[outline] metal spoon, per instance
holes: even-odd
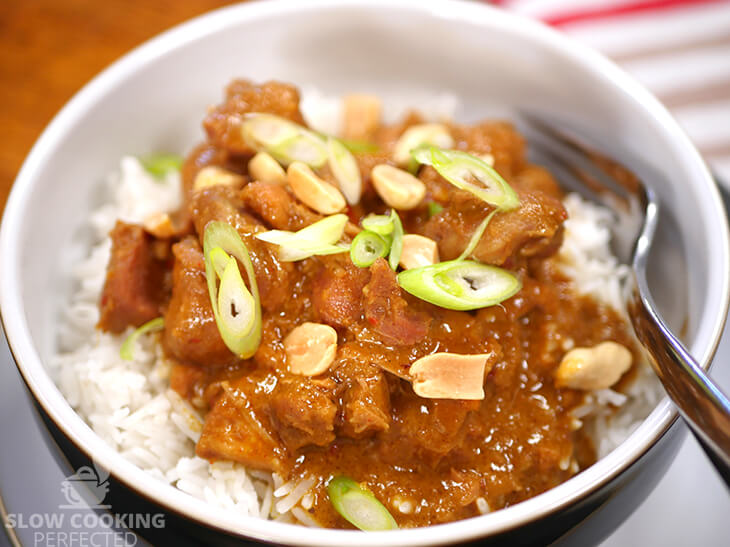
[[[621,220],[613,226],[614,249],[620,261],[632,264],[634,287],[627,307],[634,330],[663,386],[727,485],[730,486],[730,400],[709,378],[658,314],[647,283],[647,264],[661,208],[654,192],[627,169],[613,160],[587,147],[577,138],[532,115],[521,114],[521,129],[540,159],[556,172],[561,183],[591,199],[611,208]]]

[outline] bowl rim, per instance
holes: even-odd
[[[730,258],[727,222],[720,196],[700,155],[666,109],[646,90],[607,58],[540,23],[493,7],[465,0],[433,0],[423,3],[406,0],[313,0],[304,4],[294,0],[271,0],[230,6],[213,11],[176,26],[139,46],[116,61],[84,86],[57,114],[34,145],[17,176],[6,206],[0,231],[0,263],[4,264],[0,290],[0,314],[11,351],[25,383],[36,401],[63,434],[86,455],[108,470],[113,477],[141,496],[170,511],[207,527],[248,538],[297,545],[429,545],[462,542],[504,532],[537,520],[566,507],[598,490],[631,466],[659,440],[677,418],[677,412],[665,397],[635,431],[618,448],[581,474],[542,494],[514,506],[480,517],[424,528],[364,534],[354,531],[332,530],[309,530],[304,534],[301,526],[278,523],[254,517],[233,516],[215,509],[170,485],[149,481],[149,475],[129,462],[101,440],[70,406],[52,381],[31,341],[20,292],[14,288],[21,286],[17,243],[22,232],[23,214],[32,192],[35,175],[55,146],[83,115],[87,108],[140,68],[182,45],[236,25],[251,24],[262,18],[295,16],[300,13],[322,10],[371,9],[412,10],[452,24],[493,25],[570,58],[583,70],[605,81],[607,85],[638,105],[681,151],[683,163],[692,166],[706,186],[707,200],[704,204],[725,228],[716,234],[721,247],[720,316],[715,318],[707,336],[712,342],[701,350],[700,364],[707,368],[717,348],[727,315],[730,292]]]

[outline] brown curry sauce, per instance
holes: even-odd
[[[151,235],[117,226],[104,294],[100,327],[118,332],[118,325],[137,325],[161,313],[166,317],[162,345],[173,364],[170,386],[207,416],[196,453],[207,460],[234,460],[253,468],[274,471],[287,479],[315,476],[311,516],[325,527],[350,527],[327,500],[326,482],[341,473],[363,483],[385,504],[401,527],[423,526],[478,515],[477,498],[485,499],[490,511],[509,506],[556,486],[596,459],[590,440],[569,413],[584,401],[584,392],[554,387],[552,375],[567,349],[612,340],[634,348],[625,323],[615,311],[573,291],[570,281],[560,273],[554,253],[559,249],[565,216],[559,187],[545,170],[526,163],[522,139],[509,124],[488,121],[471,127],[451,125],[457,148],[495,157],[495,168],[519,192],[521,208],[495,216],[474,255],[479,260],[510,269],[522,279],[523,289],[503,304],[471,312],[445,310],[416,299],[398,288],[394,273],[382,259],[369,268],[356,268],[347,254],[310,258],[293,264],[278,261],[275,247],[254,238],[252,234],[269,229],[297,230],[320,218],[283,187],[248,180],[246,165],[253,153],[241,140],[235,124],[245,112],[268,111],[301,122],[296,89],[273,82],[259,87],[240,80],[229,86],[225,102],[209,113],[204,123],[209,139],[190,154],[183,169],[185,203],[176,220],[181,228],[174,238],[150,243]],[[217,331],[209,301],[200,242],[205,225],[212,220],[224,220],[237,229],[251,253],[264,312],[262,344],[252,359],[241,361],[226,348]],[[437,241],[442,260],[458,256],[475,228],[490,210],[488,205],[446,183],[428,166],[418,172],[428,191],[422,207],[401,214],[407,232],[423,234]],[[420,398],[406,379],[410,363],[436,351],[466,354],[489,353],[492,367],[484,382],[485,400],[472,401]],[[289,373],[282,339],[296,326],[308,321],[327,323],[338,331],[338,352],[328,371],[313,378]],[[419,118],[413,114],[399,124],[380,128],[371,138],[379,147],[379,153],[357,155],[364,182],[363,200],[347,212],[354,225],[368,213],[387,210],[370,186],[369,171],[377,163],[391,163],[388,154],[398,136]],[[215,186],[193,193],[192,180],[205,165],[217,165],[245,176],[241,187]],[[119,304],[131,293],[155,295],[134,309]],[[443,205],[443,211],[430,218],[426,205],[431,200]]]

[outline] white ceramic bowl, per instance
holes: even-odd
[[[44,364],[53,353],[58,311],[68,295],[70,265],[84,253],[83,220],[96,203],[97,190],[104,174],[114,169],[121,155],[161,150],[185,151],[201,139],[200,121],[207,105],[219,100],[224,85],[236,75],[259,81],[272,78],[312,85],[334,94],[355,90],[370,91],[384,97],[410,95],[416,98],[444,92],[455,92],[463,102],[459,118],[467,121],[520,107],[547,113],[594,140],[656,187],[667,215],[677,220],[679,238],[658,251],[659,260],[671,255],[687,265],[686,282],[667,270],[654,287],[659,295],[675,295],[659,303],[670,319],[688,318],[685,339],[693,355],[707,368],[721,334],[728,303],[728,229],[720,198],[698,154],[664,108],[640,86],[607,60],[541,25],[476,3],[452,1],[410,2],[403,0],[317,0],[304,2],[280,1],[250,3],[220,10],[169,31],[127,55],[92,81],[59,113],[36,144],[18,176],[4,214],[0,244],[1,281],[0,302],[6,334],[20,370],[41,411],[70,442],[107,469],[121,484],[188,520],[245,537],[288,544],[327,545],[428,545],[467,541],[485,537],[499,538],[516,529],[532,530],[532,540],[555,537],[625,485],[629,477],[658,475],[657,464],[638,465],[677,418],[674,409],[665,399],[625,443],[589,469],[543,495],[486,516],[434,527],[375,534],[311,529],[231,516],[150,478],[104,444],[66,402],[46,372]],[[637,504],[652,484],[648,484],[630,503]]]

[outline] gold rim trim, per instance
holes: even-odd
[[[5,502],[1,490],[0,493],[0,519],[3,524],[3,528],[10,542],[13,547],[23,547],[14,528],[9,526],[9,516]]]

